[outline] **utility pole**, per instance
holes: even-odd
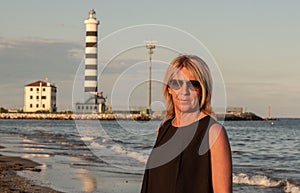
[[[149,58],[149,72],[148,89],[148,108],[147,110],[149,114],[152,114],[151,107],[151,82],[152,60],[153,49],[155,49],[155,45],[154,42],[150,41],[146,41],[146,47],[149,51],[148,50]]]

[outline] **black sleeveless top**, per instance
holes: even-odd
[[[160,127],[158,136],[153,149],[149,157],[144,175],[142,186],[141,193],[213,193],[212,183],[211,164],[208,135],[208,130],[211,125],[217,122],[209,116],[207,116],[187,126],[177,128],[177,127],[172,126],[172,120],[168,120]]]

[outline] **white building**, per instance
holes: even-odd
[[[226,113],[239,114],[243,113],[243,107],[227,107],[226,109]]]
[[[24,86],[24,112],[34,112],[39,111],[52,112],[56,112],[57,108],[56,103],[56,98],[57,88],[53,85],[48,82],[40,81],[41,80],[34,82]]]

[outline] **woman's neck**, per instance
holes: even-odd
[[[175,116],[172,122],[172,125],[177,127],[186,126],[206,116],[207,115],[202,112],[197,111],[193,112],[189,112],[187,113],[181,112],[175,112]]]

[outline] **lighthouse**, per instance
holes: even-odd
[[[97,76],[98,54],[97,48],[98,34],[98,26],[100,22],[96,19],[94,9],[89,10],[89,17],[84,22],[84,23],[86,27],[85,46],[85,72],[84,91],[86,92],[98,93]]]
[[[98,83],[98,71],[97,73],[98,65],[98,47],[97,43],[98,39],[98,26],[100,22],[96,19],[95,15],[96,13],[94,9],[90,9],[88,18],[84,22],[86,28],[85,39],[85,55],[84,66],[85,64],[84,73],[84,88],[83,90],[85,94],[84,102],[76,102],[76,112],[83,113],[104,113],[106,110],[106,97],[103,97],[103,92],[99,92]]]

